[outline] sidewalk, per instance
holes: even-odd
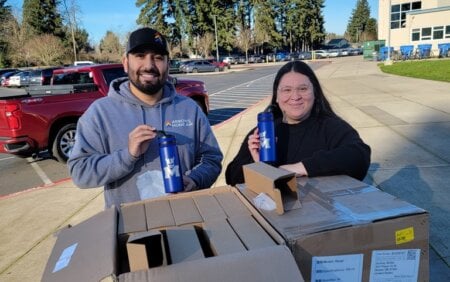
[[[430,230],[430,281],[450,281],[450,223],[449,218],[450,186],[448,179],[450,172],[450,88],[448,83],[393,76],[381,73],[374,62],[363,61],[359,56],[333,59],[331,63],[324,65],[316,71],[326,94],[337,113],[354,126],[359,132],[361,136],[372,148],[372,159],[369,174],[364,181],[429,211],[431,215]],[[47,260],[56,239],[53,235],[59,229],[70,224],[74,225],[104,209],[102,188],[82,190],[77,188],[68,180],[49,187],[44,187],[0,199],[0,281],[40,281]],[[257,113],[263,110],[269,102],[268,98],[228,121],[215,126],[214,130],[224,155],[224,169],[234,156],[248,131],[255,126]],[[226,184],[222,173],[215,185],[220,186]]]

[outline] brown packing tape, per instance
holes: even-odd
[[[273,167],[262,162],[257,162],[243,166],[245,184],[248,188],[256,193],[266,193],[276,204],[276,211],[280,215],[289,210],[301,208],[297,186],[296,178],[294,173],[281,169]]]

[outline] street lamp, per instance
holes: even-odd
[[[215,36],[216,52],[216,59],[218,63],[219,61],[219,56],[218,43],[217,26],[216,19],[216,15],[213,16],[214,22],[215,32]]]

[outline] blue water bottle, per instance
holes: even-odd
[[[174,193],[183,191],[183,183],[180,164],[178,150],[176,144],[176,138],[172,135],[163,135],[158,138],[159,144],[159,149],[161,166],[163,177],[165,189],[165,193]]]
[[[260,148],[259,153],[260,161],[270,163],[276,162],[276,156],[275,133],[273,117],[273,114],[270,112],[262,112],[258,114],[258,128],[260,140]]]

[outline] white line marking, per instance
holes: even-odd
[[[268,78],[266,77],[274,76],[274,74],[270,74],[265,76],[254,80],[250,81],[237,85],[234,86],[227,89],[223,90],[210,94],[209,95],[209,96],[213,96],[220,93],[226,92],[230,90],[234,89],[241,86],[245,86],[257,81],[264,79]]]
[[[46,185],[50,185],[54,183],[48,178],[48,177],[45,173],[35,161],[34,163],[34,159],[30,157],[26,159],[31,165],[32,167],[44,183]]]
[[[3,161],[16,158],[17,157],[4,157],[6,158],[1,158],[0,161]]]

